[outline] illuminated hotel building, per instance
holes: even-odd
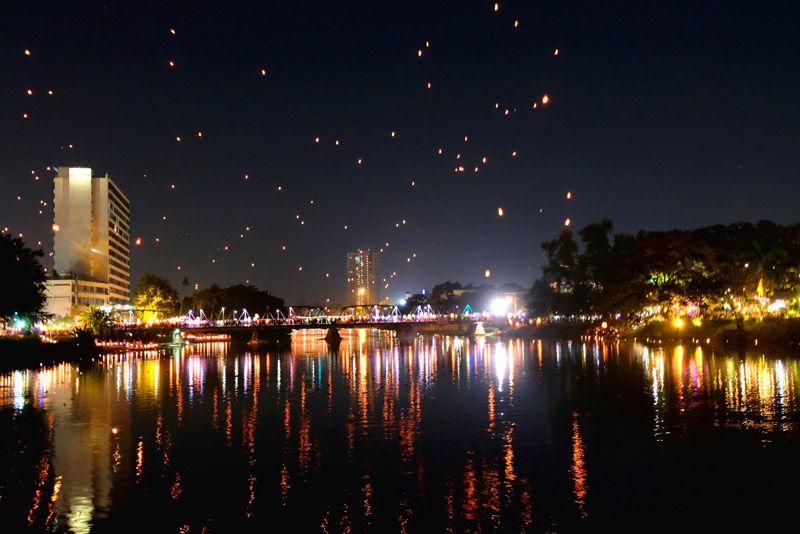
[[[360,249],[356,251],[347,253],[347,277],[349,302],[353,305],[358,305],[373,304],[378,302],[377,294],[378,282],[378,270],[380,253]]]
[[[48,282],[48,312],[57,315],[64,315],[90,304],[127,304],[130,300],[130,206],[128,200],[118,187],[108,176],[93,178],[91,168],[60,167],[54,181],[54,274]]]

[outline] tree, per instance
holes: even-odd
[[[150,273],[143,276],[136,288],[133,299],[133,303],[138,309],[142,311],[142,320],[147,322],[172,315],[178,312],[180,302],[178,292],[172,286],[169,280]]]
[[[587,288],[592,310],[596,312],[602,311],[600,304],[605,288],[608,284],[610,276],[609,261],[611,255],[609,254],[610,248],[609,236],[613,228],[613,222],[607,218],[603,218],[600,223],[594,223],[585,227],[578,232],[584,247],[584,251],[579,260],[580,267],[586,278]]]
[[[589,310],[590,305],[589,295],[590,291],[583,263],[578,252],[578,246],[574,239],[571,231],[567,229],[562,231],[557,239],[541,243],[549,261],[542,268],[543,276],[533,287],[531,293],[531,308],[535,313],[550,314],[573,315]]]
[[[414,294],[405,299],[405,304],[399,306],[400,313],[405,314],[413,313],[417,307],[424,307],[428,305],[429,301],[428,296],[420,293]]]
[[[600,223],[591,224],[579,232],[583,246],[581,253],[568,231],[562,232],[558,239],[542,243],[548,259],[531,291],[531,310],[539,314],[577,314],[588,310],[601,315],[622,315],[631,320],[652,315],[670,316],[676,313],[710,313],[727,317],[734,316],[741,323],[744,318],[763,315],[773,306],[790,309],[800,298],[800,225],[784,227],[768,221],[713,226],[692,230],[640,231],[636,235],[614,234],[613,243],[608,239],[614,225],[604,218]]]
[[[223,289],[215,283],[208,287],[209,288],[194,291],[192,295],[192,307],[197,315],[199,310],[203,310],[207,317],[212,318],[212,315],[219,312],[224,305],[225,307]]]
[[[448,304],[453,305],[454,291],[457,290],[462,289],[462,285],[458,282],[453,282],[448,281],[436,285],[431,289],[430,301],[433,306],[442,306]]]
[[[93,305],[90,305],[81,312],[79,317],[79,321],[82,328],[91,332],[94,336],[102,339],[108,336],[115,329],[116,325],[108,313]]]
[[[636,237],[629,234],[621,233],[614,235],[613,247],[609,251],[609,256],[606,267],[606,274],[601,293],[596,301],[596,305],[599,312],[613,315],[617,313],[628,315],[639,311],[650,289],[647,284],[647,268],[640,259]]]
[[[239,284],[224,288],[212,283],[208,288],[194,291],[192,295],[192,307],[197,315],[202,308],[208,317],[216,316],[224,306],[229,314],[236,310],[247,309],[251,315],[257,314],[265,316],[284,306],[284,300],[271,294],[269,291],[259,290],[256,286]]]
[[[272,295],[269,291],[260,290],[255,286],[238,284],[225,288],[223,292],[224,299],[223,303],[229,310],[242,310],[247,309],[249,313],[263,315],[267,314],[276,309],[283,307],[284,303],[283,299],[278,298]]]
[[[22,239],[13,237],[7,234],[0,234],[0,270],[3,274],[3,293],[0,299],[0,321],[9,321],[15,316],[33,321],[44,316],[43,311],[46,301],[46,286],[44,269],[37,258],[42,257],[44,252],[26,247]]]

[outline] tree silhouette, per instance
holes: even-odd
[[[3,233],[0,237],[0,270],[4,278],[2,294],[0,298],[0,320],[9,321],[15,316],[26,318],[32,321],[44,317],[43,311],[46,301],[46,288],[44,268],[37,258],[44,256],[41,250],[33,250],[25,246],[23,239],[14,237]]]

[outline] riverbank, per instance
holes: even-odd
[[[800,350],[800,318],[768,318],[759,320],[745,320],[742,329],[737,329],[736,321],[731,319],[716,319],[694,322],[686,320],[677,323],[670,321],[653,321],[642,327],[632,327],[628,325],[610,322],[605,330],[596,323],[551,323],[537,326],[529,325],[506,331],[503,335],[507,337],[517,337],[551,339],[579,339],[588,335],[598,335],[633,341],[648,342],[702,344],[728,348],[735,347],[771,347]]]
[[[651,339],[667,342],[700,343],[726,347],[774,347],[796,349],[800,349],[800,318],[768,318],[760,320],[747,320],[738,328],[735,320],[710,320],[694,323],[687,321],[678,324],[668,321],[655,321],[635,330],[623,331],[619,337],[634,338],[640,341]]]
[[[519,338],[554,339],[579,339],[590,333],[595,326],[593,323],[575,322],[554,322],[540,325],[526,325],[519,327],[506,330],[500,334],[504,337]]]
[[[43,342],[40,338],[33,336],[29,337],[12,337],[0,338],[0,373],[13,370],[34,368],[66,362],[76,363],[90,361],[98,355],[99,351],[92,341],[74,339],[59,341],[55,343]]]

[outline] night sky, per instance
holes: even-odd
[[[542,241],[556,236],[568,217],[576,229],[607,215],[619,231],[655,230],[767,219],[780,223],[797,223],[800,194],[800,48],[797,30],[798,10],[759,2],[500,2],[496,12],[494,2],[193,2],[171,7],[142,2],[5,2],[0,13],[0,228],[23,236],[28,244],[52,251],[53,166],[84,166],[112,177],[132,203],[132,249],[133,285],[147,271],[169,277],[179,288],[184,276],[201,287],[249,282],[287,299],[287,303],[342,302],[346,293],[346,252],[358,248],[384,249],[381,270],[390,285],[379,294],[394,300],[446,280],[477,284],[515,282],[527,288],[540,273]]]

